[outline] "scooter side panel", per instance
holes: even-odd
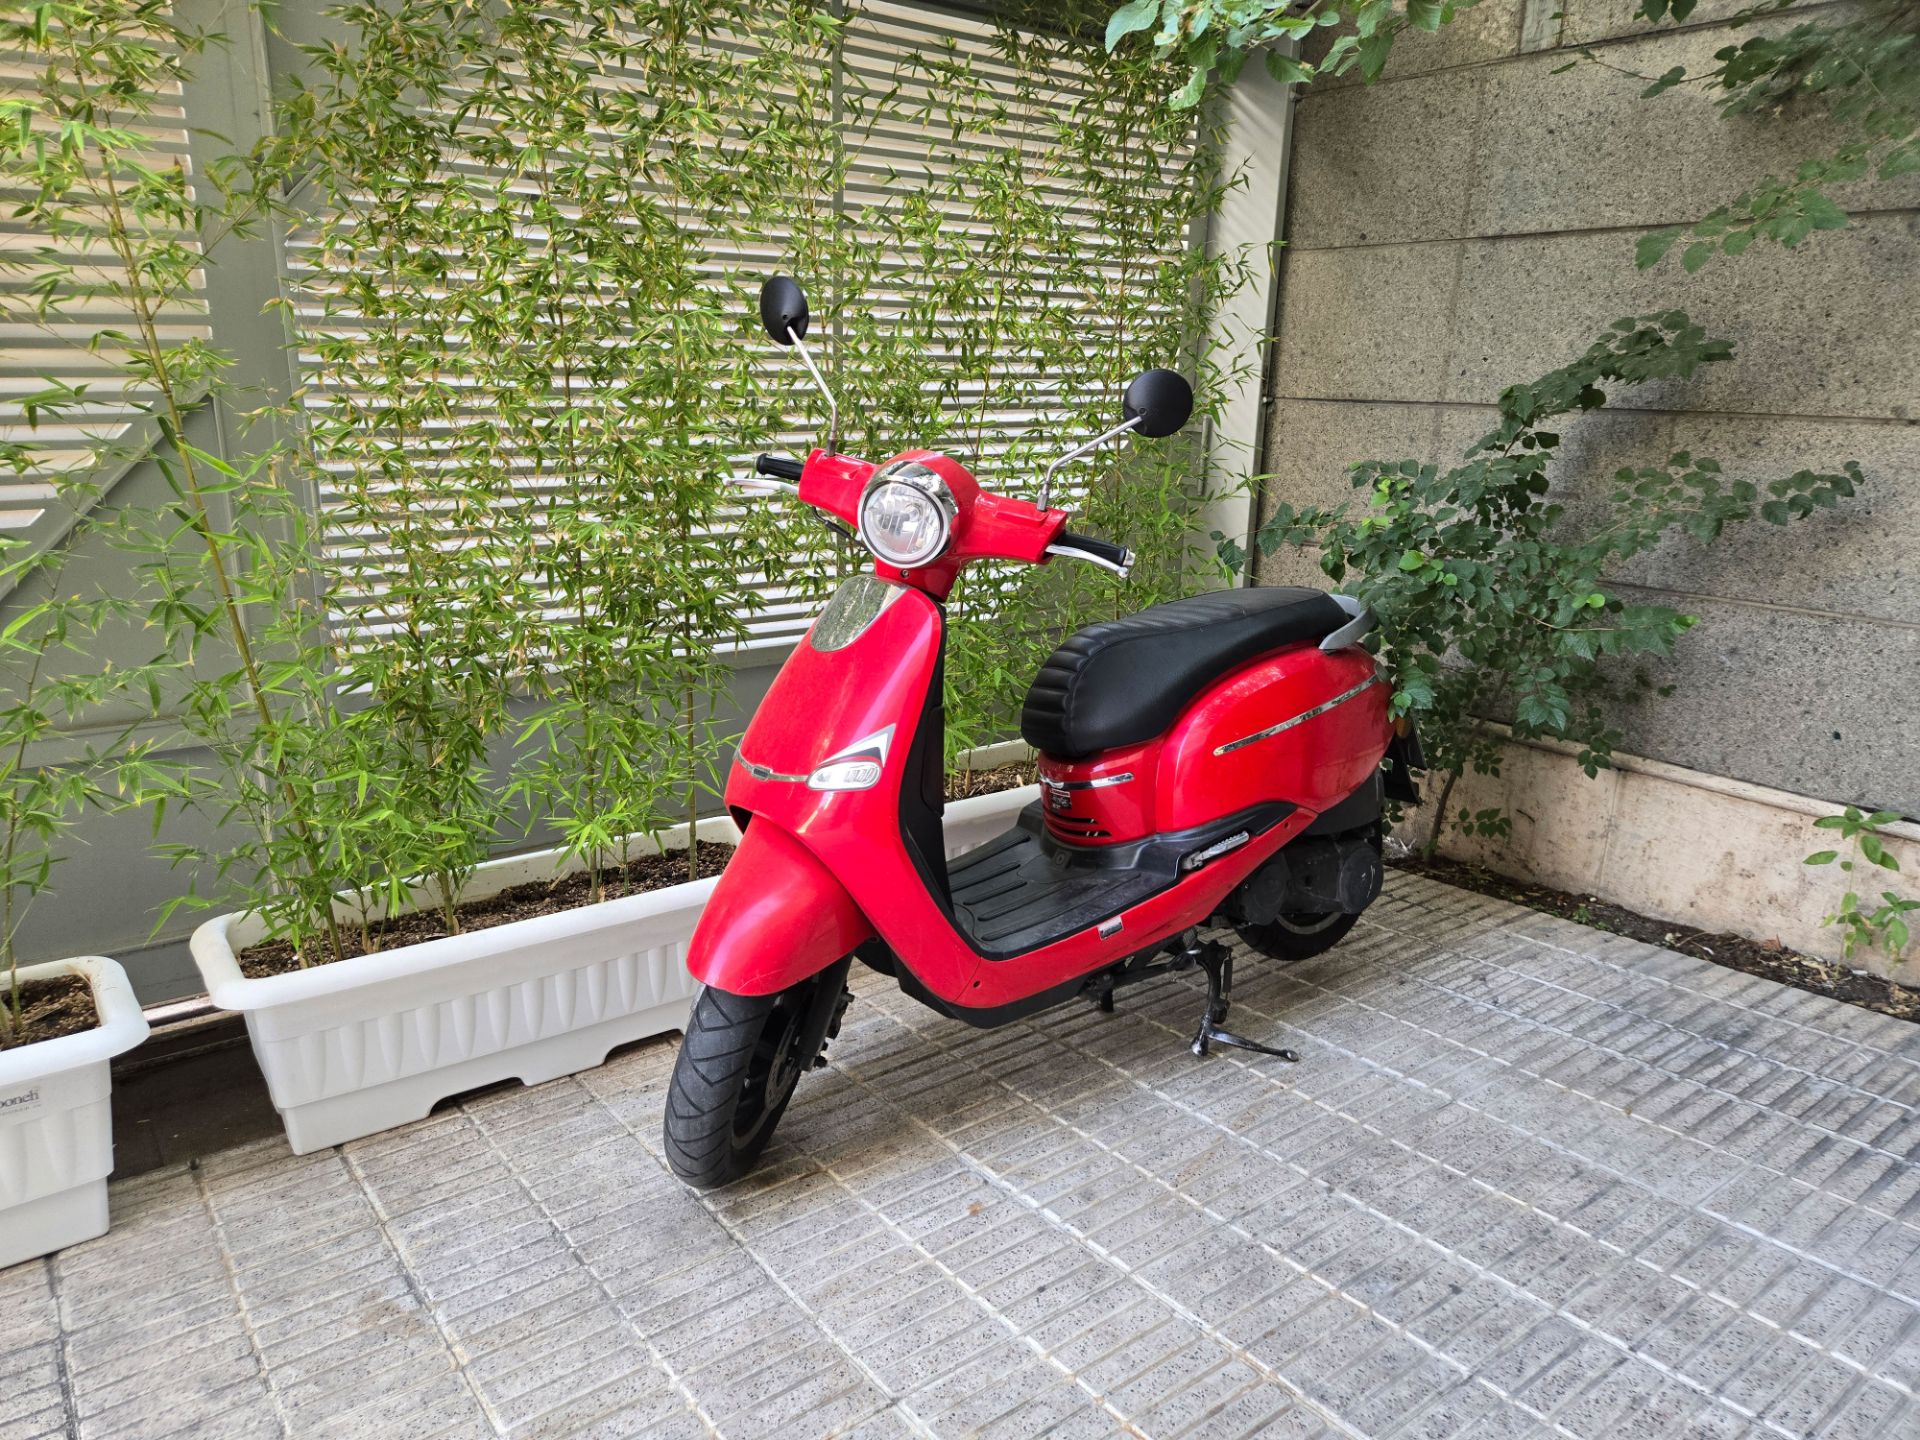
[[[1390,739],[1385,685],[1368,683],[1376,675],[1372,659],[1358,648],[1328,654],[1308,643],[1263,656],[1222,677],[1193,700],[1163,736],[1075,761],[1043,756],[1039,764],[1048,829],[1066,844],[1116,845],[1156,833],[1193,828],[1266,801],[1284,801],[1317,814],[1352,793],[1377,766]]]
[[[986,961],[960,935],[902,844],[902,789],[919,778],[908,774],[913,736],[931,696],[944,624],[938,605],[919,591],[904,588],[859,636],[839,649],[819,650],[805,640],[789,658],[745,734],[725,795],[730,808],[753,817],[748,829],[769,822],[791,837],[840,884],[865,920],[929,992],[954,1005],[990,1010],[1015,1004],[1151,947],[1211,913],[1237,884],[1312,821],[1306,809],[1124,913],[1119,925],[1096,923],[1047,946],[1007,960]],[[863,791],[820,792],[808,788],[807,777],[821,762],[884,731],[887,735],[879,781]],[[798,912],[812,902],[804,886],[786,893],[777,876],[764,881],[803,929],[814,923]],[[702,940],[714,976],[722,973],[731,940],[717,928]],[[756,945],[777,948],[776,927],[755,927]]]
[[[857,637],[836,649],[816,649],[811,631],[785,663],[743,737],[724,795],[730,808],[753,817],[747,831],[769,822],[791,836],[840,883],[870,925],[938,994],[962,994],[980,959],[954,932],[901,843],[902,800],[915,733],[931,694],[945,625],[938,605],[919,590],[897,585],[887,604]],[[820,763],[863,741],[862,750],[882,753],[880,779],[868,789],[816,791],[806,781]],[[797,925],[807,923],[796,913],[808,900],[802,892],[788,898]],[[730,942],[714,937],[716,953]]]
[[[1373,657],[1357,648],[1328,653],[1306,644],[1252,662],[1218,682],[1183,713],[1163,739],[1158,760],[1155,809],[1160,829],[1175,830],[1201,824],[1257,801],[1284,800],[1316,815],[1352,793],[1378,766],[1390,738],[1387,686],[1377,679]]]

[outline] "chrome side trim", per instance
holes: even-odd
[[[786,774],[774,771],[771,767],[747,761],[742,757],[736,756],[736,762],[754,778],[763,781],[774,781],[786,783],[805,783],[810,776],[797,774]]]
[[[1375,621],[1371,611],[1357,598],[1336,593],[1330,596],[1351,617],[1347,623],[1325,636],[1318,647],[1324,652],[1332,652],[1351,646],[1374,627]]]
[[[1199,868],[1207,863],[1248,843],[1251,838],[1251,831],[1242,830],[1198,852],[1186,856],[1181,865],[1182,871],[1191,871]]]
[[[1135,777],[1132,772],[1121,772],[1116,774],[1084,780],[1063,781],[1050,779],[1044,776],[1040,776],[1040,783],[1054,789],[1070,791],[1086,790],[1104,788],[1133,781]]]
[[[1275,725],[1226,743],[1214,749],[1213,755],[1218,757],[1265,739],[1273,737],[1321,715],[1354,698],[1373,686],[1382,683],[1379,675],[1374,675],[1361,683],[1323,703]]]

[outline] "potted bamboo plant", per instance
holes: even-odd
[[[75,816],[104,798],[96,756],[65,763],[32,759],[34,748],[59,741],[61,727],[100,695],[101,678],[89,672],[80,643],[101,608],[55,594],[58,561],[33,565],[31,574],[0,571],[18,599],[29,589],[22,612],[0,636],[0,968],[0,1269],[104,1233],[108,1227],[107,1177],[113,1166],[109,1060],[142,1042],[149,1029],[122,968],[106,956],[84,956],[21,964],[20,929],[30,907],[48,893]],[[79,667],[78,676],[54,673],[64,662]]]
[[[201,925],[191,947],[215,1003],[245,1013],[255,1051],[297,1153],[417,1118],[445,1096],[506,1078],[533,1083],[599,1063],[614,1046],[682,1026],[695,989],[683,951],[736,829],[697,814],[721,745],[711,706],[746,608],[719,513],[729,441],[700,408],[737,370],[741,305],[703,285],[681,218],[757,201],[717,142],[792,52],[723,59],[599,22],[595,5],[507,6],[495,17],[449,26],[443,6],[404,3],[373,14],[347,51],[313,51],[313,89],[296,92],[282,117],[283,142],[307,168],[290,310],[309,363],[298,447],[280,458],[317,478],[319,529],[305,536],[314,615],[278,639],[300,662],[280,672],[275,704],[296,688],[320,718],[275,756],[294,761],[274,833],[299,823],[323,840],[325,882],[309,885],[269,853],[249,905]],[[487,859],[516,824],[561,842],[529,854]],[[687,97],[686,106],[653,107],[660,92]],[[462,105],[435,104],[459,82]]]
[[[141,111],[151,49],[129,17],[33,14],[0,20],[0,46],[43,59],[26,89],[0,103],[0,179],[21,201],[12,213],[34,239],[8,258],[4,318],[46,336],[38,388],[11,398],[0,467],[44,509],[12,512],[0,548],[0,913],[0,1269],[104,1233],[108,1226],[107,1177],[113,1165],[110,1060],[142,1042],[149,1029],[123,969],[105,956],[69,956],[26,924],[31,909],[80,903],[54,886],[81,814],[118,803],[113,778],[120,764],[150,765],[151,741],[98,741],[100,706],[121,697],[136,671],[117,670],[101,659],[103,629],[130,614],[124,597],[67,581],[72,559],[97,536],[89,513],[101,496],[99,476],[125,463],[143,432],[124,418],[148,400],[136,366],[106,359],[121,334],[97,328],[105,282],[98,244],[99,201],[140,181],[126,160],[135,144],[125,121]]]
[[[752,631],[752,568],[803,603],[813,553],[774,509],[738,507],[718,482],[742,451],[792,440],[793,385],[755,353],[748,300],[759,264],[719,261],[697,235],[842,278],[841,296],[891,283],[872,240],[889,219],[839,205],[858,165],[831,116],[838,21],[728,1],[653,10],[574,0],[453,14],[433,0],[396,0],[339,11],[351,43],[312,51],[269,140],[197,170],[148,164],[110,117],[189,83],[204,41],[148,6],[102,7],[88,22],[17,35],[76,68],[113,61],[124,84],[54,86],[47,102],[109,162],[70,180],[110,259],[91,289],[132,318],[96,346],[151,424],[142,461],[165,482],[162,504],[116,497],[113,544],[139,561],[131,610],[154,652],[132,675],[181,764],[134,752],[115,759],[120,791],[152,807],[184,884],[173,909],[210,910],[191,947],[215,1003],[240,1011],[295,1150],[305,1151],[416,1118],[445,1096],[510,1077],[533,1082],[599,1062],[613,1045],[680,1026],[694,991],[681,954],[724,854],[732,823],[699,815],[717,797],[730,651]],[[1030,211],[989,207],[1018,177],[983,188],[967,173],[940,203],[979,203],[1003,245],[970,268],[925,206],[892,241],[926,251],[960,288],[916,307],[909,334],[848,336],[839,349],[876,451],[945,433],[918,429],[976,381],[993,383],[956,413],[955,440],[990,447],[995,408],[1024,381],[995,369],[1000,348],[1064,367],[1079,349],[1026,353],[1065,318],[1049,309],[1030,336],[980,328],[977,312],[1019,313],[1059,277],[1022,238]],[[219,245],[284,229],[295,374],[245,391],[190,309]],[[983,838],[1028,796],[1014,791],[956,805],[950,840]],[[957,316],[965,362],[935,395],[918,338],[938,342],[941,313]],[[167,828],[182,810],[212,819],[212,842]],[[529,855],[490,857],[537,834],[559,842]]]

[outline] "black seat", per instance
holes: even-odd
[[[1214,592],[1154,606],[1122,619],[1096,623],[1074,633],[1042,666],[1023,705],[1020,731],[1027,742],[1045,754],[1072,760],[1161,735],[1200,690],[1225,673],[1261,655],[1288,645],[1319,641],[1349,621],[1348,613],[1326,593],[1301,587],[1262,587]]]

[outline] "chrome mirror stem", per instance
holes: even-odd
[[[1055,474],[1065,465],[1099,448],[1115,438],[1137,427],[1141,422],[1141,417],[1136,416],[1123,422],[1060,456],[1050,464],[1044,474],[1038,504],[1043,511],[1049,508],[1051,485]]]
[[[838,419],[837,401],[816,365],[807,346],[797,330],[789,327],[788,334],[817,387],[825,398],[829,406],[829,426],[826,449],[830,453],[837,453]]]

